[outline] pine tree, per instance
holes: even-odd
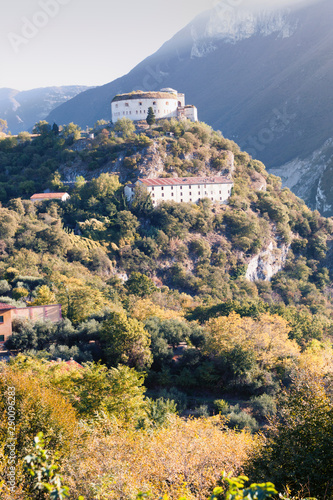
[[[154,113],[154,111],[152,107],[149,107],[148,112],[148,114],[146,120],[149,126],[153,125],[156,121],[156,117]]]

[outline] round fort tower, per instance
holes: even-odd
[[[187,118],[197,121],[197,109],[193,106],[185,106],[185,95],[177,92],[176,90],[170,88],[166,88],[159,91],[136,91],[129,93],[116,95],[111,103],[111,121],[115,123],[122,118],[127,118],[135,121],[146,120],[149,108],[153,108],[156,119],[171,118]]]

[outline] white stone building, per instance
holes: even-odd
[[[185,95],[169,87],[157,92],[153,91],[149,92],[137,91],[125,94],[120,94],[114,97],[111,103],[111,121],[115,123],[122,118],[127,118],[133,121],[146,120],[149,108],[153,108],[156,119],[171,118],[188,119],[192,121],[198,121],[198,116],[197,107],[190,105],[185,105]]]
[[[163,201],[190,202],[196,203],[202,199],[207,198],[214,202],[226,204],[231,194],[231,190],[233,186],[233,182],[229,178],[216,176],[214,177],[198,177],[176,178],[154,178],[138,179],[137,183],[125,186],[125,195],[128,201],[133,200],[136,184],[145,186],[152,199],[154,207]]]

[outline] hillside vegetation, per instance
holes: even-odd
[[[60,323],[15,321],[7,347],[21,353],[1,368],[1,384],[17,388],[19,484],[22,491],[31,492],[32,485],[25,476],[22,458],[31,451],[33,436],[43,430],[48,448],[59,451],[65,475],[76,495],[83,493],[88,498],[133,498],[140,490],[158,496],[167,491],[173,500],[183,493],[194,499],[206,495],[216,483],[223,468],[235,474],[253,469],[254,479],[274,480],[280,488],[289,484],[295,492],[323,497],[332,491],[331,468],[319,458],[316,463],[317,477],[309,474],[322,453],[331,459],[332,434],[328,427],[332,412],[330,385],[333,369],[330,249],[333,231],[332,221],[311,210],[287,189],[281,189],[280,179],[268,174],[263,166],[204,123],[165,121],[150,129],[135,129],[132,123],[124,119],[113,128],[96,124],[95,139],[81,138],[79,129],[72,123],[59,133],[58,127],[39,122],[35,128],[40,135],[31,141],[28,136],[0,139],[1,188],[0,229],[0,302],[21,306],[61,303],[64,319]],[[221,206],[205,199],[197,204],[162,203],[154,209],[146,191],[138,189],[131,206],[124,197],[124,183],[155,172],[160,176],[221,174],[233,177],[234,189],[228,204]],[[69,202],[30,202],[30,194],[48,189],[71,192]],[[280,470],[276,469],[277,453],[284,438],[285,446],[293,439],[293,459],[286,448]],[[307,409],[297,424],[285,408],[302,403]],[[299,460],[310,437],[312,446],[306,467]],[[189,461],[177,457],[176,442],[188,449]],[[79,174],[73,184],[62,184],[71,169]],[[275,262],[272,280],[268,273],[267,258]],[[311,387],[312,398],[303,397],[304,387]],[[256,273],[247,272],[260,261],[261,270]],[[0,434],[5,445],[6,432],[5,419]],[[5,413],[5,396],[1,396],[1,411]],[[285,434],[283,422],[288,422],[290,435]],[[304,439],[298,439],[298,429],[304,429]],[[260,428],[266,436],[255,434]],[[153,459],[163,455],[162,463]]]

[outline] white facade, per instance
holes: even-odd
[[[196,107],[191,105],[187,105],[189,106],[179,107],[178,110],[178,118],[183,119],[188,119],[194,122],[197,121],[198,121],[198,112]]]
[[[207,198],[214,202],[225,204],[229,199],[233,185],[232,180],[222,177],[194,177],[192,178],[168,178],[146,179],[138,179],[137,184],[145,186],[152,199],[154,206],[164,201],[174,201],[178,203],[185,202],[197,203],[201,199]],[[128,201],[132,200],[134,195],[135,185],[127,185],[125,188],[125,195]]]
[[[149,108],[153,108],[156,119],[182,118],[187,118],[193,121],[198,121],[197,109],[193,106],[185,106],[185,95],[169,88],[156,92],[146,92],[138,91],[127,94],[116,95],[111,104],[111,121],[115,123],[122,118],[127,118],[135,121],[146,120]]]

